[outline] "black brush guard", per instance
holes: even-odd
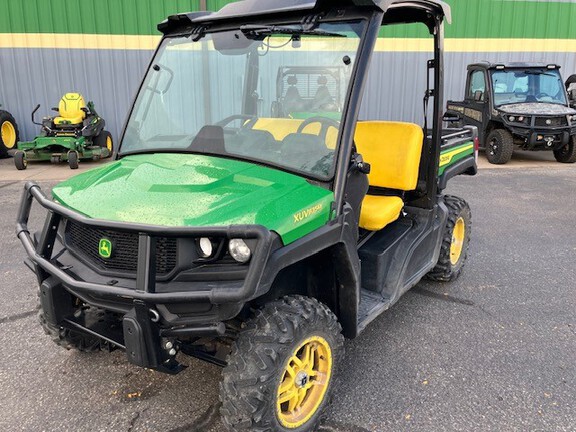
[[[129,361],[138,365],[170,373],[178,373],[182,367],[161,346],[161,337],[219,335],[225,334],[225,327],[221,322],[209,323],[205,325],[173,328],[161,328],[160,316],[155,309],[155,305],[191,302],[208,302],[215,305],[230,303],[244,303],[255,296],[267,262],[274,237],[270,231],[259,225],[241,225],[225,227],[169,227],[108,221],[88,218],[50,200],[36,183],[28,182],[25,186],[18,215],[16,233],[24,247],[40,284],[40,300],[46,319],[50,324],[90,334],[126,350]],[[240,287],[232,289],[217,286],[209,289],[180,292],[156,292],[155,257],[155,237],[213,237],[255,239],[257,243],[245,279]],[[127,288],[79,280],[70,273],[68,268],[60,266],[52,256],[61,219],[71,220],[88,226],[130,232],[138,235],[138,256],[136,280],[136,289]],[[104,326],[92,327],[73,316],[72,295],[90,303],[89,298],[100,298],[121,302],[125,305],[128,300],[133,306],[122,318],[122,331],[110,332]],[[49,212],[38,241],[34,240],[28,229],[28,221],[34,199]]]

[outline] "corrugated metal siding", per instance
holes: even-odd
[[[200,0],[39,0],[0,0],[0,33],[51,33],[148,35],[157,34],[156,25],[168,16],[172,14],[200,9]]]
[[[30,113],[37,104],[43,105],[36,117],[36,122],[43,116],[52,116],[51,107],[56,107],[63,94],[72,91],[80,92],[89,100],[94,101],[96,110],[106,121],[108,130],[117,138],[144,71],[149,63],[151,51],[87,50],[40,49],[11,49],[0,51],[0,101],[5,109],[9,110],[16,118],[21,132],[21,140],[30,140],[39,132],[39,128],[30,121]]]
[[[205,5],[210,10],[216,10],[228,2],[224,0],[97,0],[90,2],[83,0],[0,0],[0,56],[0,103],[14,114],[19,123],[23,139],[31,139],[39,129],[30,122],[30,113],[38,102],[43,106],[40,115],[50,115],[49,108],[56,105],[62,94],[69,91],[79,91],[95,102],[97,109],[106,120],[110,131],[117,138],[156,42],[156,24],[172,13],[201,9]],[[567,49],[576,37],[576,2],[504,0],[448,0],[453,9],[454,24],[447,26],[447,47],[455,47],[446,56],[446,99],[457,99],[463,97],[466,64],[482,60],[497,62],[520,61],[539,61],[562,64],[565,77],[576,71],[576,50]],[[428,36],[422,25],[392,27],[383,32],[383,36],[394,37],[393,52],[379,52],[375,54],[361,117],[422,122],[422,99],[425,87],[426,60],[433,54],[423,51],[415,41]],[[546,49],[540,52],[519,52],[543,42]],[[54,48],[54,35],[69,34],[69,38]],[[564,52],[547,52],[553,46]],[[101,35],[95,39],[89,35]]]

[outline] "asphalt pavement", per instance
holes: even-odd
[[[576,431],[576,167],[534,160],[522,165],[517,162],[497,169],[485,165],[477,177],[460,177],[452,181],[448,191],[469,200],[473,215],[473,234],[468,261],[461,277],[452,284],[422,282],[404,296],[397,305],[373,322],[357,339],[347,342],[341,382],[322,432],[399,431]],[[85,355],[56,347],[42,331],[35,316],[37,286],[34,276],[22,263],[24,252],[14,233],[14,222],[24,179],[14,175],[9,161],[0,161],[0,249],[0,431],[225,431],[218,417],[219,368],[193,359],[181,359],[189,366],[181,375],[169,376],[129,365],[121,351]],[[37,179],[46,191],[71,172],[55,167],[44,179],[27,170],[27,178]],[[44,217],[36,210],[30,224],[40,228]]]

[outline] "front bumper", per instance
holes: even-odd
[[[246,302],[260,294],[260,284],[275,236],[263,226],[254,225],[221,227],[183,228],[124,223],[90,219],[48,199],[37,184],[30,182],[25,186],[17,221],[17,235],[24,247],[29,258],[29,265],[36,274],[39,281],[42,307],[49,323],[94,335],[126,350],[130,361],[144,367],[159,368],[168,360],[160,347],[161,337],[197,336],[209,334],[223,334],[224,327],[221,321],[232,318],[238,314]],[[155,238],[168,236],[179,238],[214,237],[247,239],[258,242],[243,281],[213,281],[201,283],[182,283],[173,285],[158,283],[155,273]],[[88,226],[138,234],[138,258],[135,280],[112,280],[108,277],[89,272],[83,275],[78,262],[77,269],[67,263],[63,263],[65,250],[59,250],[58,231],[62,220],[69,220]],[[114,331],[99,324],[96,328],[75,318],[72,306],[74,297],[86,303],[119,314],[122,322],[122,331]],[[29,233],[28,222],[34,200],[49,212],[41,235],[36,239]],[[195,305],[200,307],[179,315],[169,309],[184,305]]]
[[[540,128],[542,129],[525,128],[514,126],[510,126],[512,134],[523,139],[524,141],[523,149],[528,150],[557,150],[563,147],[569,143],[572,136],[576,135],[576,128],[554,128],[550,129]]]

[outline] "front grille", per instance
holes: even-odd
[[[537,117],[535,120],[535,126],[538,127],[551,127],[564,126],[568,126],[568,121],[566,117],[547,117],[549,118],[541,117]]]
[[[66,225],[66,246],[80,258],[89,262],[106,271],[135,274],[137,270],[138,254],[138,245],[139,239],[138,234],[119,231],[101,229],[69,221]],[[156,238],[156,274],[160,276],[170,273],[176,267],[177,245],[176,238]],[[101,238],[112,241],[112,255],[108,258],[100,257],[99,248]]]

